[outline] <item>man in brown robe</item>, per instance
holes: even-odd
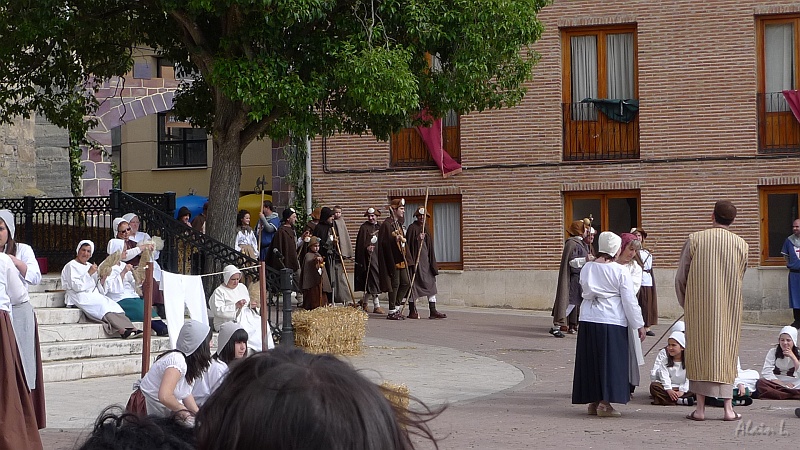
[[[428,297],[430,319],[445,319],[447,315],[436,310],[436,296],[437,292],[436,279],[438,268],[435,256],[432,237],[428,232],[424,224],[426,217],[430,217],[423,206],[414,212],[415,220],[408,228],[406,235],[408,250],[412,263],[411,273],[413,274],[412,292],[409,302],[409,319],[419,319],[419,315],[416,309],[415,300],[422,297]]]
[[[300,267],[297,254],[297,240],[294,226],[297,220],[297,216],[295,210],[291,207],[284,209],[282,216],[282,224],[278,229],[270,245],[266,261],[267,265],[277,270],[285,268],[291,269],[295,273],[299,271]]]
[[[742,282],[746,268],[748,253],[748,244],[741,238],[728,230],[736,215],[736,207],[730,201],[717,201],[712,216],[712,228],[690,234],[683,248],[676,273],[675,284],[678,301],[685,311],[686,336],[685,359],[687,377],[690,381],[689,388],[697,396],[697,408],[686,418],[698,421],[705,420],[705,397],[723,398],[725,421],[739,420],[741,416],[732,409],[733,384],[736,377],[743,307]]]
[[[313,235],[308,243],[308,250],[305,256],[301,278],[301,288],[303,292],[303,306],[306,310],[310,310],[327,305],[327,299],[323,294],[323,286],[327,277],[324,268],[324,259],[318,252],[320,248],[320,239]]]
[[[379,210],[371,207],[365,211],[364,215],[367,219],[360,227],[357,236],[355,252],[354,290],[364,292],[360,305],[365,312],[371,298],[374,304],[373,313],[380,314],[386,313],[380,306],[378,296],[380,289],[378,282],[379,273],[378,268],[378,259],[374,257],[375,244],[380,226],[377,221],[377,217],[381,214]]]
[[[406,240],[403,227],[405,208],[405,199],[392,199],[389,206],[390,214],[380,227],[378,234],[378,241],[376,249],[379,266],[379,279],[381,291],[389,293],[389,311],[387,319],[394,320],[401,320],[405,318],[396,309],[403,301],[410,288],[410,282],[407,257]]]
[[[567,326],[568,308],[570,304],[579,306],[581,299],[581,291],[579,278],[580,268],[571,266],[570,262],[578,258],[586,258],[588,251],[583,239],[587,234],[588,228],[584,220],[578,220],[571,223],[566,230],[570,237],[565,241],[560,264],[557,288],[552,314],[553,318],[553,326],[548,332],[555,337],[562,338],[566,335],[562,332],[570,330]],[[579,312],[576,306],[571,312],[574,316],[570,316],[571,320],[572,330],[576,330]]]

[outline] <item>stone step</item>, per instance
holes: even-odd
[[[128,356],[102,357],[70,361],[60,361],[43,363],[43,377],[45,382],[69,381],[90,378],[124,375],[137,374],[141,373],[141,369],[142,359],[141,355],[130,355]],[[151,357],[151,365],[158,355],[159,354],[153,354]],[[129,387],[122,387],[119,389],[126,389],[126,393]]]
[[[39,326],[46,325],[71,324],[75,324],[80,320],[81,312],[79,309],[75,308],[57,307],[53,308],[39,307],[35,311]]]
[[[43,363],[47,362],[93,358],[100,358],[116,356],[141,355],[143,346],[143,339],[139,338],[119,339],[104,339],[62,342],[52,342],[40,344],[41,354]],[[170,349],[169,338],[153,336],[151,340],[151,353],[160,353]]]
[[[60,276],[56,274],[51,275],[43,275],[40,284],[36,285],[29,285],[28,287],[29,293],[50,291],[55,290],[61,289],[61,285]]]
[[[65,291],[49,291],[47,292],[30,292],[29,295],[31,304],[35,308],[55,308],[60,307],[62,308],[66,306],[65,301]]]
[[[48,325],[43,325],[39,327],[39,335],[41,344],[56,342],[79,341],[101,339],[99,340],[113,339],[117,338],[106,335],[101,324],[91,323],[74,323],[72,324]],[[133,322],[134,326],[138,328],[142,327],[142,322]]]

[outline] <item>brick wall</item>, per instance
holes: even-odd
[[[541,55],[526,97],[518,107],[466,115],[461,118],[462,174],[444,180],[435,169],[404,171],[388,169],[389,145],[368,136],[338,136],[325,141],[327,171],[373,169],[372,173],[324,173],[322,163],[322,141],[315,140],[312,153],[314,197],[324,204],[342,203],[353,234],[361,221],[359,212],[368,206],[384,206],[388,190],[419,187],[444,188],[462,193],[464,271],[521,270],[556,270],[564,239],[563,191],[631,188],[641,190],[641,225],[650,232],[648,244],[654,248],[656,269],[674,269],[686,234],[709,226],[714,201],[725,198],[734,201],[740,212],[732,229],[750,243],[750,267],[758,266],[759,238],[758,185],[794,179],[798,158],[794,156],[765,157],[757,155],[756,66],[756,14],[779,12],[800,12],[800,4],[755,1],[659,2],[629,1],[603,2],[570,0],[556,2],[539,14],[547,29],[535,48]],[[561,26],[636,23],[637,33],[641,160],[630,162],[563,163],[561,111],[562,93]],[[494,168],[490,165],[527,165]],[[671,296],[671,285],[661,290]]]

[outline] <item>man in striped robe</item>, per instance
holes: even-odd
[[[714,207],[712,228],[690,234],[683,248],[675,280],[677,299],[685,311],[686,335],[685,362],[691,391],[697,395],[697,408],[686,418],[699,421],[705,420],[705,397],[723,398],[724,403],[724,421],[738,420],[741,416],[734,412],[732,406],[733,383],[736,377],[743,305],[742,282],[746,267],[749,245],[741,238],[728,230],[736,215],[736,207],[730,201],[718,201]]]

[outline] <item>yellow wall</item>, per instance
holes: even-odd
[[[208,140],[207,167],[193,168],[159,169],[157,158],[157,115],[151,115],[122,125],[121,136],[122,147],[120,165],[122,176],[122,190],[133,192],[160,192],[173,191],[179,196],[187,195],[192,188],[197,195],[208,196],[211,172],[213,147],[211,139]],[[242,179],[239,191],[247,193],[254,192],[257,179],[263,175],[266,180],[266,190],[271,190],[272,182],[271,151],[271,140],[266,140],[252,142],[245,150],[242,156]]]

